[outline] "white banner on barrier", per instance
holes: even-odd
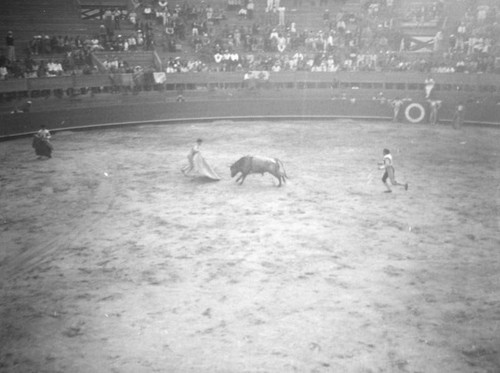
[[[164,84],[166,81],[166,73],[164,72],[155,72],[153,73],[155,84]]]

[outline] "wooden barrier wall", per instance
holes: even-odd
[[[274,96],[263,99],[255,97],[247,101],[224,99],[210,99],[194,101],[132,105],[120,105],[112,107],[95,107],[88,109],[61,110],[15,114],[0,115],[0,139],[6,139],[35,132],[42,123],[52,129],[83,128],[90,126],[122,123],[159,122],[197,120],[265,118],[355,118],[388,119],[392,118],[392,108],[387,102],[383,104],[371,98],[383,91],[386,97],[413,97],[424,106],[428,117],[427,103],[424,98],[423,90],[426,74],[395,73],[314,73],[299,72],[272,74],[268,84],[281,88]],[[457,100],[466,99],[466,123],[475,124],[500,125],[500,75],[434,74],[438,98],[443,98],[443,105],[440,111],[441,122],[449,122],[453,116]],[[12,80],[0,82],[0,94],[16,92],[31,93],[50,90],[62,90],[113,86],[113,81],[108,74],[98,75],[84,75],[53,78]],[[194,89],[216,85],[223,88],[242,87],[243,77],[241,73],[210,73],[206,74],[168,74],[165,89]],[[310,89],[324,88],[327,95],[286,95],[286,89]],[[348,99],[331,99],[345,93]],[[125,74],[123,78],[131,80],[131,74]]]
[[[338,118],[352,118],[372,120],[390,120],[392,116],[392,108],[387,103],[383,104],[375,100],[362,100],[353,102],[349,100],[282,98],[272,99],[232,100],[215,100],[160,103],[146,103],[76,109],[14,114],[7,114],[0,116],[0,141],[34,133],[43,124],[53,131],[92,128],[97,127],[101,128],[149,123],[156,124],[222,120],[250,120],[254,119],[277,120],[291,120],[295,119],[308,120],[320,119],[325,120],[334,120]],[[493,125],[499,127],[500,105],[486,107],[479,104],[468,104],[466,108],[466,124],[471,125]],[[440,110],[440,123],[450,124],[455,109],[453,105],[445,104]],[[429,126],[426,119],[419,125]],[[410,125],[403,120],[398,126]]]

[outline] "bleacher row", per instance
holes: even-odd
[[[0,5],[0,35],[6,35],[8,31],[13,31],[16,45],[16,54],[20,59],[26,56],[27,47],[35,35],[47,35],[51,36],[60,35],[74,37],[91,37],[99,34],[101,25],[104,21],[97,16],[102,16],[104,9],[108,8],[112,9],[119,6],[124,9],[134,9],[131,0],[43,0],[39,1],[23,0],[1,0]],[[303,3],[312,6],[304,6],[300,9],[292,9],[288,6],[287,17],[290,21],[300,22],[304,28],[313,29],[322,23],[322,13],[324,9],[318,6],[323,0],[318,3],[313,0],[309,0]],[[330,6],[334,8],[342,4],[343,11],[350,13],[360,12],[360,0],[331,0]],[[259,23],[270,16],[265,12],[265,6],[259,2],[255,12],[255,18]],[[231,26],[250,25],[252,22],[241,20],[234,11],[230,16],[228,22]],[[227,9],[228,0],[214,0],[210,2],[214,8]],[[122,33],[126,34],[134,31],[134,26],[126,22]],[[189,51],[190,47],[188,42],[183,42],[180,49],[184,52]],[[143,0],[135,0],[140,4],[155,3],[155,1]],[[176,3],[184,4],[184,1],[178,0],[169,2],[172,8]],[[5,46],[2,42],[0,46],[0,54],[5,54]],[[83,16],[84,11],[94,16]],[[140,13],[142,5],[135,9]],[[193,3],[192,6],[196,7],[198,3]],[[26,27],[27,23],[31,27]]]
[[[76,36],[91,35],[98,30],[99,23],[95,22],[83,22],[80,17],[77,8],[77,4],[72,0],[42,0],[38,1],[24,0],[4,0],[0,2],[0,35],[5,36],[8,31],[13,31],[15,38],[18,51],[20,57],[25,57],[25,50],[27,45],[34,35],[65,35]]]

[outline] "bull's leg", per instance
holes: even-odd
[[[242,177],[242,181],[241,179],[240,185],[242,185],[247,175],[248,174],[243,174]]]
[[[234,181],[236,182],[240,181],[242,179],[243,175],[244,174],[240,174],[240,176]]]
[[[278,186],[279,187],[283,186],[282,185],[281,180],[281,175],[279,170],[279,166],[275,165],[274,170],[269,170],[268,172],[272,175],[277,178],[279,183]]]
[[[279,174],[275,174],[273,173],[271,174],[277,178],[279,182],[278,187],[281,187],[282,185],[281,180],[281,176]]]

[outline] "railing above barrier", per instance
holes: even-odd
[[[282,72],[278,73],[270,73],[269,85],[278,85],[282,88],[321,88],[362,89],[398,91],[402,94],[422,89],[429,74],[419,73],[355,72],[339,72],[335,73],[321,72]],[[114,79],[112,74],[95,74],[93,75],[82,75],[6,80],[0,82],[0,94],[49,90],[60,90],[116,86],[123,82],[136,81],[136,85],[149,84],[147,79],[137,82],[137,77],[132,74],[119,74],[122,79]],[[480,95],[500,95],[500,74],[476,74],[442,73],[431,75],[436,85],[436,91],[440,91]],[[233,87],[244,82],[244,73],[235,73],[214,73],[183,73],[165,74],[166,80],[161,85],[171,88],[180,85],[184,87],[192,86],[194,90],[198,86],[208,86],[215,83],[220,86]]]

